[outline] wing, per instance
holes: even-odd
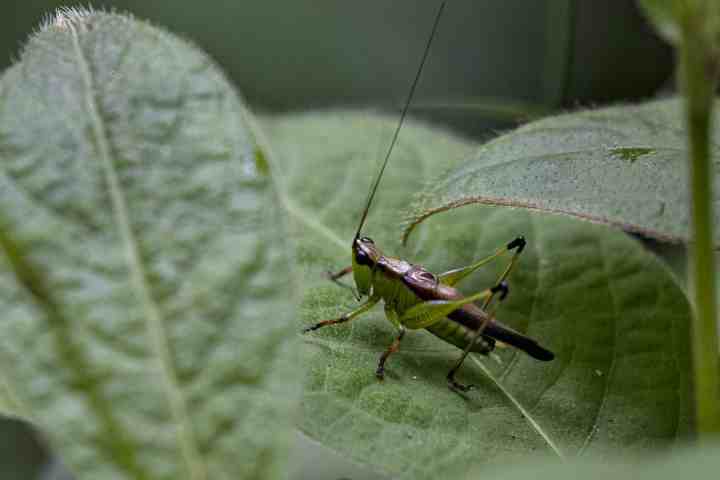
[[[448,318],[455,321],[472,330],[478,330],[483,322],[488,321],[483,334],[522,350],[535,359],[548,362],[554,358],[554,354],[540,345],[537,341],[512,329],[494,319],[488,319],[484,311],[475,304],[467,304],[448,314]],[[415,265],[402,277],[403,283],[422,300],[458,300],[464,297],[462,293],[453,287],[440,283],[436,276],[422,267]]]

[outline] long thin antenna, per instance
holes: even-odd
[[[421,62],[413,81],[405,104],[402,111],[400,118],[390,145],[385,157],[381,168],[371,187],[363,213],[355,236],[354,241],[358,239],[362,228],[367,217],[372,202],[394,147],[396,143],[402,126],[421,76],[424,66],[429,54],[430,48],[436,33],[446,2],[444,0],[440,6],[436,15],[432,30],[426,45]]]

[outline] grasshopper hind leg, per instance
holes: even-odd
[[[475,388],[475,385],[471,384],[462,384],[455,379],[455,376],[460,367],[464,362],[465,356],[462,356],[460,360],[458,360],[448,373],[446,377],[450,389],[462,392],[467,392]],[[490,337],[480,336],[475,342],[471,351],[479,353],[483,355],[488,355],[495,350],[496,343],[495,340]]]
[[[492,308],[488,308],[499,293],[499,301],[504,300],[509,293],[509,289],[507,279],[512,271],[515,267],[520,255],[526,246],[525,238],[521,236],[506,244],[505,251],[513,251],[513,254],[508,265],[498,279],[495,285],[491,290],[491,295],[487,297],[483,303],[482,308],[487,314],[488,318],[492,318],[496,307],[499,302],[493,303]],[[484,322],[480,327],[475,334],[474,338],[469,342],[459,359],[447,375],[448,386],[451,390],[465,392],[470,390],[475,386],[461,384],[454,378],[457,372],[464,362],[470,351],[477,351],[477,346],[479,342],[483,340],[483,332],[488,322]],[[487,353],[480,350],[480,353],[488,354],[494,347],[494,340],[492,346]]]

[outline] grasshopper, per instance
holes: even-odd
[[[386,317],[397,330],[397,335],[380,357],[375,376],[383,381],[387,359],[398,350],[407,330],[425,329],[437,337],[462,349],[463,353],[447,375],[448,385],[452,390],[466,392],[474,385],[464,385],[454,378],[470,351],[486,355],[493,351],[497,341],[518,348],[537,360],[550,362],[555,354],[539,345],[537,341],[514,330],[495,319],[494,314],[497,304],[508,295],[509,289],[507,280],[526,244],[524,237],[519,236],[497,250],[493,254],[470,265],[435,275],[423,267],[399,258],[384,255],[371,238],[363,236],[361,232],[410,105],[445,5],[444,1],[439,8],[419,67],[413,82],[392,140],[381,167],[370,188],[367,200],[351,245],[352,265],[329,275],[330,279],[342,286],[353,288],[338,281],[344,276],[352,273],[358,300],[367,297],[366,301],[355,309],[336,318],[319,322],[304,329],[305,333],[329,326],[348,322],[367,312],[382,299]],[[458,283],[487,263],[511,252],[510,262],[493,286],[478,293],[466,296],[455,288]]]

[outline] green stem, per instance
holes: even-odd
[[[693,2],[677,2],[680,7],[678,12],[683,36],[680,49],[680,73],[681,85],[685,98],[686,119],[691,156],[690,175],[692,230],[692,242],[689,251],[689,277],[693,287],[694,313],[692,332],[693,369],[695,392],[695,410],[697,432],[702,440],[711,435],[720,433],[720,374],[718,356],[718,338],[715,293],[715,267],[713,243],[713,201],[712,186],[713,176],[710,158],[710,129],[714,96],[714,72],[711,49],[703,30],[702,8]]]

